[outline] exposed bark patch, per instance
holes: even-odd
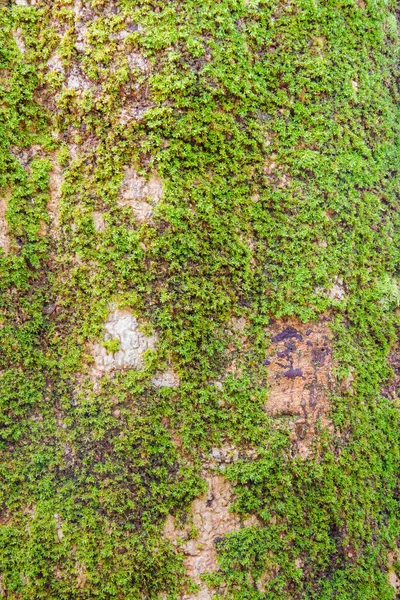
[[[281,188],[290,187],[291,180],[288,174],[283,171],[282,167],[275,162],[276,155],[271,155],[271,158],[265,162],[263,169],[264,174],[267,182],[275,188]]]
[[[6,254],[9,252],[10,242],[9,242],[7,222],[6,219],[7,202],[6,198],[0,198],[0,248],[2,248]]]
[[[398,598],[400,594],[400,578],[398,574],[395,569],[395,563],[400,562],[400,548],[394,553],[389,553],[389,562],[388,581],[395,591],[396,595],[395,597]]]
[[[119,117],[119,121],[123,126],[133,121],[138,121],[142,120],[147,111],[155,105],[151,103],[131,103],[128,107],[121,110]]]
[[[383,396],[390,400],[394,400],[399,397],[400,379],[400,331],[398,329],[397,334],[396,341],[389,354],[388,361],[389,365],[393,368],[394,375],[388,384],[383,388],[381,392]],[[395,568],[396,563],[400,563],[400,550],[399,543],[397,543],[397,551],[389,553],[388,570],[388,581],[395,591],[396,595],[396,598],[400,597],[400,579],[399,572]]]
[[[72,68],[68,76],[67,81],[67,88],[75,90],[80,94],[83,90],[89,90],[98,91],[99,87],[87,77],[85,73],[81,70],[78,64],[75,64]]]
[[[126,310],[115,309],[110,314],[104,326],[103,340],[106,345],[109,342],[115,342],[115,349],[99,344],[95,344],[93,348],[93,354],[95,362],[95,368],[100,374],[117,369],[133,368],[138,370],[143,368],[143,353],[149,349],[155,349],[157,338],[155,335],[147,336],[142,333],[139,328],[139,324],[136,318],[130,311]]]
[[[92,214],[93,221],[96,231],[100,233],[104,231],[106,227],[103,214],[99,211],[93,211]]]
[[[346,291],[343,283],[343,279],[341,278],[336,278],[336,279],[333,285],[328,292],[328,295],[331,300],[335,300],[340,301],[344,300],[346,296]]]
[[[227,466],[242,458],[253,459],[257,456],[251,449],[239,451],[235,445],[225,442],[221,446],[212,448],[209,454],[202,457],[202,473],[207,485],[207,491],[192,502],[190,517],[184,526],[179,527],[174,518],[170,516],[166,519],[164,530],[164,536],[172,542],[178,553],[183,554],[188,576],[199,586],[199,592],[182,594],[181,600],[210,600],[214,597],[202,579],[203,575],[216,571],[219,567],[217,558],[218,548],[222,544],[226,535],[237,531],[243,528],[260,524],[255,515],[244,518],[229,510],[234,500],[234,492],[230,483],[221,473]],[[172,433],[175,445],[183,453],[182,441],[176,433]]]
[[[140,177],[134,169],[126,169],[121,189],[120,200],[120,204],[124,206],[128,205],[132,207],[135,217],[138,222],[148,221],[151,215],[153,206],[160,200],[163,191],[162,180],[154,173],[147,179]]]
[[[286,416],[293,417],[293,437],[296,442],[299,454],[305,457],[309,454],[309,446],[315,430],[315,422],[319,419],[323,425],[328,425],[329,395],[333,388],[332,334],[326,319],[322,318],[319,322],[303,324],[295,319],[274,322],[270,330],[272,342],[265,362],[269,387],[269,395],[266,407],[267,413],[275,417]]]
[[[56,160],[52,160],[52,169],[49,175],[49,182],[50,198],[47,207],[48,213],[50,220],[50,225],[54,233],[55,233],[59,225],[59,205],[61,194],[61,187],[63,180],[62,168]]]
[[[87,575],[85,567],[85,565],[77,561],[76,564],[77,584],[78,588],[84,588],[86,584],[87,579]]]
[[[13,37],[18,48],[22,54],[26,54],[26,49],[25,44],[23,39],[22,30],[18,27],[13,33]]]
[[[197,537],[190,538],[188,530],[178,528],[173,517],[169,516],[166,521],[164,532],[165,537],[169,539],[184,556],[184,561],[188,574],[200,587],[199,592],[182,596],[182,600],[210,600],[212,597],[206,585],[202,580],[200,576],[218,569],[217,555],[218,545],[222,543],[225,535],[238,530],[242,527],[255,524],[254,519],[248,519],[244,521],[237,515],[228,510],[233,501],[233,492],[230,484],[223,476],[208,474],[205,479],[208,485],[208,491],[192,503],[192,522],[198,533]]]
[[[150,63],[141,53],[137,52],[131,52],[126,55],[127,61],[130,68],[134,70],[137,70],[143,73],[150,73]]]
[[[65,72],[61,59],[58,53],[54,53],[51,57],[47,62],[47,67],[49,71],[54,71],[58,73],[64,74]]]
[[[92,344],[90,349],[94,359],[95,364],[91,374],[96,379],[113,371],[129,369],[141,370],[144,366],[143,355],[146,350],[155,350],[158,339],[157,334],[146,335],[140,330],[140,326],[135,316],[128,310],[117,309],[113,307],[104,325],[103,343]],[[178,377],[171,367],[165,371],[156,373],[151,381],[152,385],[158,388],[167,387],[171,388],[178,387],[180,382]]]
[[[156,387],[165,387],[174,388],[179,386],[179,378],[175,372],[170,368],[167,371],[159,373],[152,379],[152,384]]]
[[[39,145],[35,144],[26,148],[12,147],[12,152],[13,156],[17,159],[22,167],[29,173],[29,166],[31,162],[35,159],[43,156],[42,147]]]

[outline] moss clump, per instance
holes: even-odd
[[[120,340],[117,338],[115,338],[111,340],[107,340],[102,343],[103,347],[110,353],[114,353],[118,351],[120,348]]]

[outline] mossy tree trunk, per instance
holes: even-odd
[[[395,3],[390,0],[18,0],[0,3],[0,286],[0,470],[1,486],[0,588],[4,599],[247,599],[388,600],[399,596],[399,426],[397,325],[399,301],[399,187],[398,24]]]

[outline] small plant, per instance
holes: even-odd
[[[102,344],[106,351],[110,353],[114,353],[120,350],[120,341],[117,337],[113,339],[104,341]]]

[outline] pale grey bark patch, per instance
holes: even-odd
[[[179,380],[178,376],[174,373],[172,369],[168,369],[167,371],[157,374],[152,380],[152,384],[156,387],[160,388],[162,387],[175,388],[179,386]]]
[[[67,87],[70,89],[76,90],[80,92],[87,90],[97,90],[98,86],[87,77],[79,67],[76,64],[71,70],[68,76],[67,81]]]
[[[22,30],[18,27],[17,29],[13,31],[13,37],[18,48],[22,54],[26,54],[26,47],[23,38]]]
[[[118,349],[114,352],[110,352],[101,344],[96,344],[93,349],[93,354],[96,368],[99,372],[104,373],[119,369],[125,369],[130,368],[138,370],[144,367],[143,358],[143,354],[146,350],[155,349],[157,338],[156,334],[147,336],[140,331],[139,324],[136,318],[130,311],[126,310],[114,309],[109,315],[104,327],[103,342],[118,340]]]
[[[101,232],[100,233],[104,231],[106,227],[103,214],[99,211],[94,211],[93,210],[92,215],[94,226],[97,232]]]
[[[49,71],[55,71],[59,73],[64,74],[65,72],[60,56],[56,53],[54,53],[47,62],[46,65]]]
[[[130,168],[125,171],[120,193],[119,204],[123,206],[131,206],[133,210],[135,218],[139,223],[144,222],[149,220],[151,216],[153,206],[161,199],[163,191],[163,187],[161,178],[153,172],[148,179],[140,176],[134,169]]]
[[[341,278],[337,278],[334,283],[333,285],[328,292],[328,295],[331,300],[335,300],[342,301],[346,296],[346,291],[343,283],[343,279]]]
[[[100,377],[105,374],[114,371],[129,369],[141,370],[144,366],[143,354],[147,350],[155,350],[158,340],[157,334],[145,335],[141,330],[136,317],[128,310],[113,307],[104,325],[103,336],[103,342],[94,344],[92,350],[95,366],[93,373],[94,377]],[[157,388],[167,387],[174,388],[179,387],[179,378],[170,367],[167,371],[157,373],[151,380],[152,385]],[[107,342],[115,343],[116,350],[107,346]]]
[[[395,563],[400,561],[400,548],[394,552],[389,552],[389,562],[388,581],[398,595],[400,591],[400,578],[396,571],[394,567]]]
[[[139,121],[143,119],[148,110],[155,105],[150,103],[145,104],[141,103],[132,103],[129,107],[122,109],[119,115],[119,121],[123,126],[133,121]]]
[[[7,255],[9,249],[9,245],[8,228],[5,213],[6,215],[7,203],[6,198],[0,198],[0,248],[2,248]]]
[[[52,161],[52,169],[49,175],[49,187],[50,195],[47,207],[50,220],[50,224],[53,230],[53,235],[57,238],[59,224],[60,210],[60,206],[59,206],[61,194],[61,188],[63,180],[63,170],[55,157]]]
[[[136,69],[144,73],[150,72],[150,64],[148,60],[141,54],[137,52],[133,52],[126,55],[127,60],[128,64],[131,69]]]

